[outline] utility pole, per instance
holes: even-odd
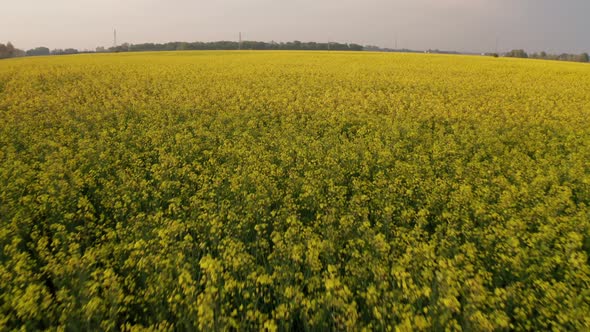
[[[114,47],[117,47],[117,33],[115,28],[114,31]]]
[[[239,50],[243,49],[242,48],[242,34],[243,33],[239,32]]]

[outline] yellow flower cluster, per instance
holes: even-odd
[[[26,58],[0,61],[0,330],[188,330],[351,330],[400,331],[589,330],[590,321],[590,66],[581,64],[462,56],[323,52],[161,52]]]

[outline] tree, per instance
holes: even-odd
[[[0,59],[7,58],[17,57],[22,56],[25,54],[22,50],[15,48],[11,42],[9,42],[5,45],[0,43]]]
[[[108,50],[111,52],[126,52],[130,51],[131,45],[128,43],[124,43],[118,46],[112,47],[111,46]],[[168,49],[171,50],[175,50],[173,49]]]
[[[8,42],[6,45],[7,55],[7,57],[14,57],[15,52],[15,48],[14,47],[11,43],[12,42]]]
[[[579,61],[582,62],[590,62],[590,58],[588,54],[589,53],[582,53],[579,57]]]
[[[26,55],[29,56],[41,56],[50,55],[50,51],[49,48],[45,47],[36,47],[38,48],[31,49],[27,51],[26,50]]]
[[[67,49],[55,49],[51,51],[51,55],[62,55],[73,54],[77,54],[79,51],[77,49],[69,48]]]
[[[506,57],[523,58],[528,58],[528,55],[524,50],[520,49],[518,50],[513,50],[505,54]]]

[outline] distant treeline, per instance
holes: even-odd
[[[377,46],[372,45],[363,46],[365,51],[382,52],[387,52],[410,53],[421,53],[444,54],[467,54],[474,55],[477,53],[465,53],[454,51],[443,50],[435,49],[430,49],[426,51],[422,50],[416,50],[404,48],[399,49],[391,48],[384,48]]]
[[[0,42],[0,59],[16,57],[23,56],[25,55],[25,52],[21,50],[16,48],[9,42],[6,44],[1,44]]]
[[[238,42],[234,41],[217,41],[213,42],[179,42],[130,44],[126,43],[118,46],[108,48],[102,47],[98,47],[93,51],[80,51],[74,48],[62,49],[55,49],[51,50],[46,47],[38,47],[25,51],[17,49],[9,42],[5,45],[0,43],[0,59],[25,56],[37,56],[62,55],[84,53],[121,52],[160,51],[203,50],[307,50],[323,50],[346,51],[361,51],[365,48],[361,45],[352,43],[340,43],[336,42],[324,43],[295,41],[289,42],[271,42],[249,41]]]
[[[29,56],[34,56],[55,55],[65,55],[70,54],[87,53],[89,52],[81,52],[76,49],[71,48],[65,49],[55,49],[50,51],[49,48],[45,47],[40,47],[26,51],[26,55]]]
[[[98,47],[93,51],[80,51],[74,48],[50,50],[46,47],[39,47],[25,51],[16,48],[9,42],[5,44],[0,44],[0,59],[25,56],[35,56],[62,55],[82,53],[123,52],[162,51],[201,50],[299,50],[368,51],[394,52],[456,54],[474,54],[449,51],[435,50],[421,51],[406,49],[397,49],[381,48],[377,46],[364,46],[357,44],[331,42],[327,43],[305,42],[298,41],[286,42],[271,42],[249,41],[238,42],[234,41],[217,41],[213,42],[176,42],[160,43],[124,44],[111,48]],[[557,55],[544,52],[529,54],[520,48],[503,54],[493,53],[486,53],[485,55],[497,57],[501,56],[506,57],[540,59],[579,62],[590,62],[589,53],[575,54],[564,53]]]
[[[217,41],[215,42],[172,42],[160,44],[156,43],[130,44],[123,44],[119,46],[106,49],[104,48],[97,48],[96,52],[117,52],[156,51],[168,51],[191,50],[288,50],[326,50],[349,51],[363,51],[363,45],[333,42],[327,43],[305,42],[297,41],[276,43],[276,42],[245,41],[241,42],[229,41]]]
[[[57,49],[51,50],[46,47],[39,47],[25,51],[20,49],[15,48],[9,41],[7,44],[0,44],[0,59],[9,58],[28,56],[36,56],[57,55],[61,55],[83,53],[90,53],[86,51],[81,52],[76,49],[71,48],[65,49]]]
[[[506,57],[523,58],[539,59],[550,60],[567,61],[576,62],[590,62],[590,58],[588,53],[577,54],[573,54],[563,53],[558,55],[556,54],[549,54],[545,52],[535,53],[529,54],[525,51],[521,49],[516,49],[502,55]],[[489,54],[487,55],[498,56],[498,54]]]

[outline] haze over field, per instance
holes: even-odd
[[[52,48],[66,48],[93,49],[97,46],[112,46],[112,28],[117,28],[120,42],[140,43],[145,42],[231,40],[236,40],[239,31],[249,40],[283,41],[294,40],[355,42],[362,44],[374,44],[384,47],[395,47],[401,48],[420,49],[441,49],[482,52],[495,51],[497,38],[500,52],[521,47],[529,51],[570,52],[578,53],[590,51],[590,21],[586,20],[590,9],[590,1],[584,0],[553,1],[549,0],[369,0],[362,1],[342,0],[315,1],[311,0],[284,1],[254,0],[249,1],[233,0],[214,1],[164,0],[56,0],[52,1],[22,0],[1,4],[3,18],[0,22],[0,42],[12,41],[16,46],[25,49],[43,45]]]

